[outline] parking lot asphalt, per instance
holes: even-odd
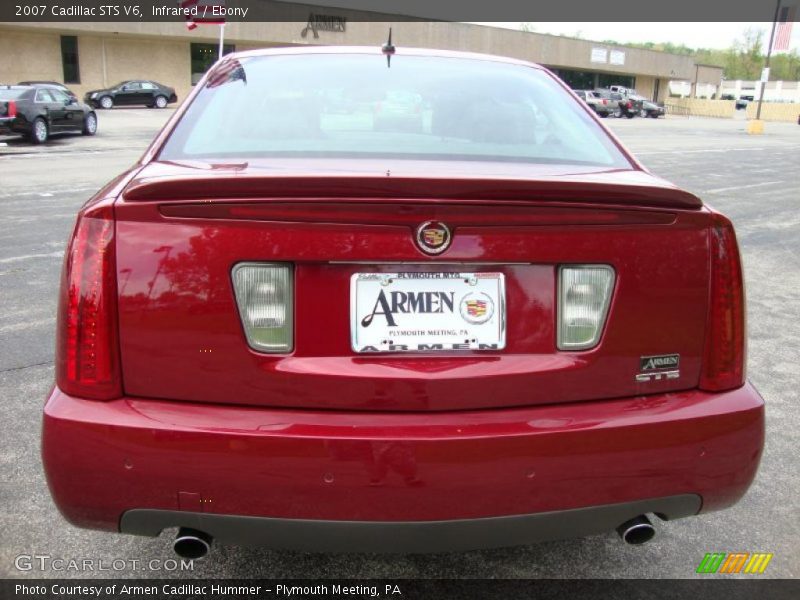
[[[800,573],[800,539],[798,457],[800,361],[800,126],[768,123],[765,136],[747,136],[744,121],[691,118],[608,120],[607,124],[650,169],[697,194],[734,219],[742,249],[747,281],[749,329],[749,376],[767,401],[767,444],[758,477],[746,497],[731,510],[668,523],[656,522],[657,538],[641,547],[625,546],[614,533],[516,548],[437,555],[325,555],[278,552],[246,547],[215,547],[207,559],[195,563],[193,571],[173,572],[126,567],[119,571],[90,572],[44,570],[18,571],[14,560],[20,555],[47,555],[53,558],[138,561],[172,558],[173,531],[153,539],[82,530],[66,524],[52,503],[45,484],[39,454],[40,414],[55,374],[52,367],[57,291],[63,250],[78,208],[102,185],[135,161],[172,110],[118,109],[100,112],[97,137],[64,136],[38,148],[8,138],[0,149],[0,338],[0,435],[0,577],[269,577],[438,578],[442,577],[559,578],[585,577],[690,578],[706,552],[774,552],[774,557],[763,577],[797,577]]]

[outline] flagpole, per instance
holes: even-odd
[[[219,43],[218,58],[220,61],[223,57],[224,39],[224,30],[225,24],[224,22],[219,25],[220,28],[219,33]]]
[[[768,70],[770,66],[770,61],[776,28],[780,10],[781,0],[777,0],[775,12],[765,64],[765,70],[767,74],[767,80],[768,78]],[[766,81],[762,81],[757,110],[756,120],[760,120],[762,105],[767,83]]]

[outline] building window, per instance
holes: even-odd
[[[191,61],[191,84],[194,85],[198,82],[209,68],[217,61],[218,57],[219,48],[218,44],[190,43]],[[223,54],[226,55],[235,51],[235,46],[231,44],[227,44],[223,46]]]
[[[78,40],[76,36],[61,36],[61,47],[63,70],[63,80],[65,84],[80,84],[80,76],[78,50]]]
[[[580,90],[591,90],[595,88],[595,73],[583,71],[563,69],[552,69],[567,85],[573,89]]]

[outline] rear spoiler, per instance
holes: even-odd
[[[186,176],[168,176],[134,179],[122,194],[125,201],[192,201],[288,199],[346,199],[350,201],[386,199],[399,200],[454,200],[486,203],[499,202],[561,202],[697,210],[704,205],[698,197],[647,174],[636,172],[638,182],[619,180],[623,178],[610,177],[604,182],[601,177],[561,177],[534,179],[448,179],[419,177],[327,175],[282,176],[202,172]]]

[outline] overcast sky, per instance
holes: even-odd
[[[528,24],[535,32],[569,36],[577,36],[590,40],[601,41],[609,38],[620,43],[643,42],[670,42],[696,48],[713,48],[722,49],[729,48],[737,37],[741,37],[743,32],[749,27],[756,27],[764,30],[764,47],[768,41],[771,24],[767,23],[605,23],[586,22],[550,23],[538,23],[532,22]],[[790,49],[800,49],[800,23],[795,23],[793,28]],[[479,23],[485,25],[519,29],[522,23]]]

